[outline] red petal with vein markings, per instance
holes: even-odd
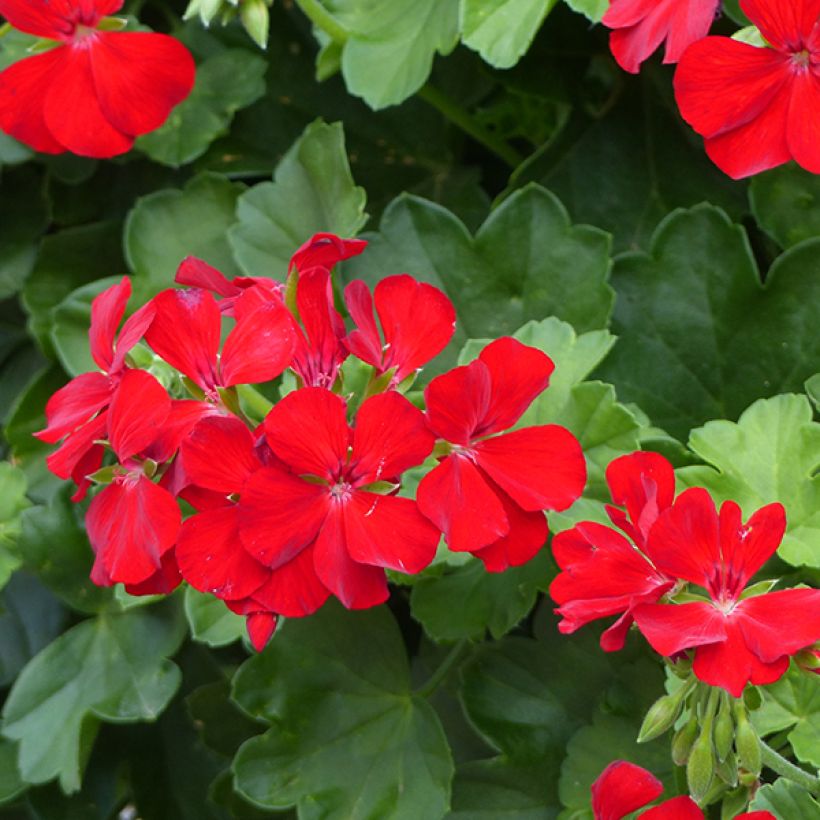
[[[365,240],[340,238],[334,234],[326,232],[321,232],[314,235],[299,248],[292,256],[289,265],[289,270],[295,267],[300,273],[314,267],[322,267],[330,269],[338,262],[360,254],[368,244]]]
[[[45,429],[34,434],[40,440],[51,444],[76,429],[109,403],[114,390],[114,384],[108,376],[97,372],[89,372],[77,376],[53,394],[47,402],[45,413],[48,425]]]
[[[483,362],[477,361],[469,365],[458,367],[433,379],[424,390],[425,402],[428,424],[437,435],[447,441],[465,446],[469,444],[474,432],[482,422],[486,415],[489,406],[492,386],[489,369]]]
[[[792,83],[787,118],[786,139],[790,152],[799,165],[811,173],[820,174],[820,78],[812,69],[795,73]]]
[[[275,570],[270,570],[267,581],[253,594],[253,599],[265,607],[286,617],[300,617],[312,614],[322,606],[331,593],[316,574],[313,545],[309,545],[291,560]]]
[[[274,613],[258,611],[250,613],[246,617],[246,627],[249,638],[252,645],[257,652],[261,652],[263,650],[274,633],[277,625],[278,619]]]
[[[165,390],[155,377],[143,370],[127,370],[123,376],[111,402],[108,418],[108,430],[111,446],[121,462],[140,452],[153,442],[159,429],[171,411],[171,401]]]
[[[101,414],[66,438],[61,447],[46,458],[46,464],[51,472],[66,481],[74,472],[80,462],[88,456],[88,452],[95,446],[94,441],[105,437],[108,419],[108,411],[104,410]]]
[[[591,786],[593,814],[596,820],[619,820],[639,808],[656,799],[663,791],[663,784],[648,771],[634,764],[619,759],[608,765]]]
[[[524,511],[501,490],[496,488],[497,495],[501,501],[511,529],[507,535],[487,546],[475,551],[474,555],[483,562],[488,572],[502,572],[510,567],[523,565],[532,559],[546,543],[548,531],[546,518],[542,511],[532,512]]]
[[[344,300],[350,316],[356,327],[345,337],[344,342],[349,351],[360,359],[376,368],[381,369],[383,357],[383,343],[375,320],[372,297],[369,288],[362,280],[354,280],[347,285],[344,291]]]
[[[820,16],[820,0],[745,0],[741,0],[741,6],[749,18],[759,29],[764,38],[776,49],[789,50],[798,50],[811,33]]]
[[[108,288],[93,299],[91,307],[91,319],[89,335],[90,346],[92,357],[101,370],[108,372],[113,362],[114,348],[114,337],[124,314],[126,305],[131,293],[131,284],[129,278],[124,276],[119,283]]]
[[[670,656],[689,648],[726,641],[727,635],[727,618],[710,603],[692,602],[677,605],[667,604],[642,604],[632,609],[635,620],[642,633],[655,650],[664,656]]]
[[[682,795],[666,801],[638,815],[639,820],[704,820],[705,815],[703,811],[692,798],[687,795]]]

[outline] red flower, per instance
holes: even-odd
[[[705,588],[711,600],[676,604],[640,604],[632,610],[638,627],[656,651],[667,657],[687,649],[694,649],[693,673],[703,682],[724,688],[736,698],[748,682],[760,685],[775,682],[787,671],[789,657],[820,640],[820,589],[792,589],[743,598],[743,590],[750,579],[776,551],[785,529],[785,514],[781,504],[770,504],[760,509],[743,525],[739,506],[730,500],[722,504],[719,516],[708,493],[699,487],[685,491],[658,519],[648,535],[647,551],[660,571]]]
[[[331,233],[324,232],[315,234],[296,251],[291,258],[289,266],[289,272],[296,271],[299,275],[312,268],[319,267],[330,270],[339,262],[357,255],[361,254],[367,245],[366,240],[352,239],[343,239]]]
[[[101,31],[97,27],[103,17],[119,10],[123,0],[59,0],[0,0],[0,13],[13,27],[33,35],[59,42],[52,50],[16,62],[0,74],[0,128],[36,150],[48,153],[73,152],[84,156],[109,157],[129,151],[136,136],[157,129],[167,118],[172,108],[188,96],[194,84],[195,69],[192,57],[181,43],[169,36],[154,33]]]
[[[708,37],[692,45],[681,58],[674,80],[676,98],[683,118],[704,138],[706,151],[715,164],[734,179],[749,176],[793,159],[810,172],[820,173],[820,142],[817,138],[820,118],[820,0],[741,0],[741,6],[772,48],[760,48],[725,37]]]
[[[352,354],[376,368],[378,374],[393,370],[390,384],[398,384],[440,353],[451,339],[455,329],[455,311],[448,297],[439,289],[404,274],[385,278],[376,285],[373,300],[366,284],[359,280],[351,282],[345,289],[345,301],[351,317],[358,327],[345,338],[345,344]],[[384,337],[382,342],[374,317],[373,307],[374,298]]]
[[[665,41],[664,63],[676,63],[686,47],[706,36],[718,10],[720,0],[614,0],[601,20],[604,25],[614,30],[610,36],[610,48],[618,64],[629,73],[637,73],[641,64]]]
[[[440,533],[421,515],[412,499],[382,494],[385,482],[394,483],[403,471],[422,462],[433,448],[433,438],[425,427],[422,413],[395,391],[368,398],[360,407],[353,430],[347,425],[345,401],[325,389],[308,387],[290,393],[271,410],[264,422],[266,442],[282,466],[270,465],[254,472],[244,483],[238,510],[240,536],[246,550],[258,561],[273,570],[302,561],[311,563],[319,580],[349,608],[365,608],[384,602],[388,593],[383,567],[416,574],[433,560]]]
[[[580,445],[567,429],[554,425],[528,427],[502,435],[493,435],[513,426],[538,394],[545,389],[554,366],[546,355],[507,336],[486,346],[477,360],[433,379],[425,390],[428,424],[432,430],[449,444],[449,451],[438,466],[423,478],[416,493],[420,510],[444,532],[450,550],[474,552],[492,572],[528,562],[546,541],[547,527],[542,511],[546,509],[563,510],[570,506],[583,490],[587,470]]]
[[[582,522],[571,529],[557,534],[552,541],[553,554],[562,571],[550,585],[550,595],[559,606],[555,611],[563,617],[558,630],[568,635],[593,620],[624,613],[600,638],[604,651],[615,651],[623,648],[627,632],[634,620],[632,610],[638,604],[656,601],[675,585],[675,579],[658,570],[647,553],[646,538],[660,513],[671,505],[674,497],[675,480],[672,465],[659,454],[639,452],[614,460],[608,466],[606,476],[613,500],[626,508],[626,514],[617,507],[606,507],[610,518],[628,536],[628,540],[611,528],[594,522]]]

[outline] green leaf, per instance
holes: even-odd
[[[346,281],[359,277],[372,285],[387,274],[403,271],[444,289],[456,306],[461,333],[453,343],[463,345],[465,337],[491,338],[514,332],[529,320],[554,315],[568,322],[581,332],[607,325],[614,295],[607,282],[609,271],[609,237],[594,227],[571,225],[565,209],[553,195],[538,186],[530,186],[510,196],[482,225],[474,238],[454,215],[440,206],[411,196],[401,195],[385,211],[378,234],[365,236],[371,243],[361,256],[348,261],[343,269]]]
[[[816,306],[820,301],[820,240],[803,243],[780,256],[771,267],[763,287],[743,228],[731,223],[723,212],[706,204],[671,214],[656,230],[649,254],[630,254],[619,257],[612,275],[618,298],[612,326],[620,341],[597,373],[615,385],[622,400],[637,402],[656,424],[683,440],[688,430],[711,418],[737,417],[754,399],[792,390],[801,392],[804,380],[815,373],[820,355],[820,336],[811,330],[816,324]]]
[[[753,215],[761,227],[783,248],[788,248],[806,239],[820,236],[820,179],[792,162],[753,177],[749,190],[749,198]]]
[[[222,600],[200,592],[189,586],[185,591],[184,608],[193,639],[214,647],[225,646],[245,636],[245,620],[227,608]]]
[[[820,373],[817,373],[806,381],[805,385],[806,393],[812,401],[817,409],[820,409]]]
[[[768,811],[780,820],[803,820],[820,815],[820,803],[812,797],[810,793],[800,786],[784,778],[780,778],[773,784],[765,784],[756,794],[749,807],[749,811]]]
[[[816,473],[820,464],[820,424],[814,422],[811,405],[805,395],[780,395],[767,400],[758,400],[744,412],[736,424],[725,420],[712,421],[691,433],[688,446],[711,466],[687,466],[678,471],[679,479],[685,486],[706,486],[718,503],[731,498],[741,505],[745,518],[765,504],[778,501],[786,507],[787,530],[778,552],[779,556],[790,564],[820,567],[820,476]]]
[[[0,594],[0,687],[8,686],[27,662],[59,634],[65,619],[65,610],[49,591],[27,573],[17,572]]]
[[[789,673],[774,684],[759,688],[763,698],[763,706],[751,713],[752,723],[762,736],[789,729],[788,738],[797,759],[811,765],[816,769],[820,768],[820,687],[816,676],[805,672],[793,665]]]
[[[198,256],[230,277],[239,274],[227,242],[226,232],[235,219],[234,212],[242,187],[217,174],[201,174],[187,183],[183,190],[161,190],[139,199],[126,220],[124,240],[126,259],[134,274],[134,306],[138,305],[161,290],[172,286],[175,273],[180,262],[188,255]]]
[[[402,102],[416,92],[428,79],[436,52],[447,55],[458,42],[458,0],[331,0],[327,5],[348,33],[341,57],[342,73],[349,92],[364,99],[371,108],[379,109]]]
[[[239,197],[237,208],[238,223],[228,233],[237,262],[246,275],[269,276],[284,280],[290,258],[297,248],[316,232],[329,231],[342,236],[353,236],[368,219],[364,211],[366,199],[365,191],[354,184],[346,154],[343,129],[341,123],[329,124],[317,121],[307,127],[276,168],[273,181],[258,184]]]
[[[48,504],[31,507],[21,514],[21,533],[18,544],[24,567],[36,575],[41,582],[71,607],[81,612],[97,612],[111,601],[112,589],[95,586],[90,580],[89,575],[93,562],[93,556],[83,524],[81,510],[69,500],[70,488],[64,485]]]
[[[17,744],[0,737],[0,805],[11,801],[18,796],[25,790],[26,786],[19,773],[17,766]]]
[[[121,614],[107,613],[82,622],[62,635],[30,661],[15,682],[3,708],[3,735],[20,742],[18,763],[22,777],[28,783],[44,783],[58,776],[62,789],[69,793],[79,789],[82,773],[99,720],[118,723],[155,720],[169,702],[180,682],[180,671],[167,658],[176,651],[184,635],[184,627],[177,610],[170,604],[162,608],[132,610]]]
[[[611,0],[565,0],[568,6],[575,11],[585,15],[589,19],[593,22],[599,22],[608,8]]]
[[[0,132],[0,167],[20,164],[31,158],[33,152],[21,143],[5,133]]]
[[[13,572],[21,563],[17,544],[21,530],[20,514],[31,504],[26,497],[27,481],[21,469],[7,462],[0,462],[0,590],[4,587]]]
[[[219,680],[197,687],[186,699],[186,704],[192,720],[197,728],[203,742],[207,747],[228,758],[233,757],[240,745],[249,738],[260,733],[264,727],[244,714],[230,698],[230,685],[227,680]]]
[[[481,562],[476,559],[447,571],[442,577],[423,577],[413,586],[411,597],[412,616],[421,623],[426,633],[436,641],[452,641],[464,638],[481,638],[488,629],[494,639],[500,638],[516,625],[532,608],[539,590],[544,591],[549,581],[550,557],[544,550],[525,565],[511,568],[502,573],[488,573]],[[453,601],[459,601],[458,607],[453,607]]]
[[[263,96],[265,92],[264,77],[268,63],[262,58],[244,49],[237,48],[223,51],[207,58],[197,69],[196,84],[190,96],[172,111],[167,121],[158,129],[139,138],[135,146],[158,162],[174,167],[178,167],[190,162],[203,154],[214,140],[227,132],[235,113]]]
[[[460,17],[462,42],[479,53],[485,61],[497,68],[510,68],[525,54],[543,21],[558,0],[461,0]]]
[[[270,720],[274,725],[265,735],[250,740],[241,747],[233,766],[237,791],[253,802],[272,810],[298,805],[299,817],[356,820],[375,817],[413,820],[440,817],[448,809],[453,763],[441,725],[429,704],[411,693],[408,666],[401,634],[385,607],[351,613],[332,602],[308,619],[288,620],[264,652],[243,664],[235,678],[234,697],[247,713]]]

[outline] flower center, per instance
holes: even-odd
[[[799,70],[805,71],[809,68],[811,61],[811,55],[807,48],[800,51],[792,53],[791,58],[792,64]]]
[[[352,484],[344,481],[338,481],[337,483],[330,486],[330,494],[333,499],[342,501],[347,499],[350,495],[353,489]]]
[[[76,47],[89,47],[97,37],[98,32],[95,28],[79,23],[75,27],[71,41],[72,45]]]

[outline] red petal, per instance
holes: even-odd
[[[631,73],[638,73],[641,63],[651,55],[668,35],[674,13],[673,0],[659,0],[653,3],[644,1],[632,4],[636,11],[631,14],[606,14],[602,20],[604,25],[615,29],[610,36],[610,49],[615,59],[624,70]],[[626,6],[628,2],[623,2],[621,6]],[[638,9],[642,13],[637,17]],[[620,20],[632,22],[616,22]]]
[[[351,435],[346,419],[346,404],[340,397],[323,388],[308,387],[291,392],[272,408],[264,422],[264,427],[267,441],[274,454],[287,464],[297,473],[318,476],[334,481],[341,466],[345,463]]]
[[[105,448],[101,445],[95,444],[88,449],[77,462],[71,473],[71,478],[75,483],[77,488],[70,500],[76,503],[84,500],[88,491],[92,485],[91,481],[88,477],[100,468],[105,454]]]
[[[100,106],[107,120],[122,133],[136,136],[154,130],[164,123],[173,107],[186,98],[194,87],[195,67],[191,54],[179,41],[167,35],[147,32],[99,32],[89,50],[95,87]]]
[[[157,432],[157,436],[144,451],[145,456],[159,463],[163,463],[171,459],[178,450],[181,443],[197,423],[204,418],[220,413],[215,406],[207,402],[192,400],[172,400],[169,414]]]
[[[810,172],[816,174],[820,173],[820,79],[812,69],[794,73],[788,110],[787,141],[790,152],[799,165]]]
[[[689,648],[726,641],[727,635],[727,619],[721,612],[709,603],[692,602],[677,605],[667,604],[641,604],[632,610],[638,627],[652,647],[662,655],[670,656]]]
[[[666,801],[638,815],[639,820],[704,820],[704,813],[689,795],[682,795]]]
[[[91,502],[86,517],[86,524],[90,542],[111,581],[134,584],[145,581],[161,567],[161,556],[173,547],[181,522],[180,510],[172,494],[141,476],[135,480],[129,478],[126,482],[112,484],[102,490]]]
[[[57,66],[44,99],[44,115],[46,126],[58,142],[74,153],[85,156],[107,158],[129,151],[133,143],[133,135],[124,133],[113,125],[102,112],[92,74],[89,48],[68,48],[59,50],[64,54],[62,62]]]
[[[614,503],[626,508],[630,519],[637,527],[644,539],[660,512],[670,506],[674,498],[675,488],[675,479],[673,467],[662,455],[650,452],[637,452],[612,460],[606,470],[606,478]]]
[[[686,3],[675,2],[673,6],[673,16],[666,41],[664,63],[674,63],[679,61],[685,49],[706,36],[715,20],[720,4],[720,0],[690,0]]]
[[[763,36],[774,48],[786,51],[798,51],[809,37],[820,15],[820,0],[790,0],[786,3],[781,0],[742,0],[741,5],[748,17],[758,28]]]
[[[182,580],[173,550],[167,552],[162,556],[160,569],[144,581],[137,584],[125,584],[125,589],[128,594],[138,596],[145,595],[168,594],[178,587]]]
[[[67,149],[56,140],[46,123],[44,113],[44,99],[51,86],[56,72],[61,71],[65,48],[56,48],[44,53],[19,60],[0,73],[0,128],[9,134],[37,151],[53,154],[62,153]]]
[[[421,480],[417,492],[417,499],[420,511],[444,533],[449,549],[456,551],[473,551],[489,545],[508,534],[510,525],[500,499],[485,477],[468,458],[451,454]]]
[[[311,614],[320,608],[330,595],[330,591],[322,583],[316,573],[314,558],[314,545],[309,545],[288,562],[276,569],[268,571],[268,579],[253,595],[253,599],[265,607],[286,617],[301,617]]]
[[[289,270],[296,268],[300,273],[314,267],[322,267],[330,269],[338,262],[360,254],[367,245],[367,241],[355,239],[343,239],[331,233],[323,232],[314,235],[295,252],[290,261]]]
[[[177,541],[176,554],[181,573],[187,582],[202,592],[210,593],[219,598],[235,600],[250,596],[268,580],[269,570],[249,555],[243,547],[239,537],[237,507],[233,505],[198,513],[183,522]]]
[[[542,512],[525,512],[501,490],[496,490],[497,494],[503,505],[509,524],[510,529],[507,535],[487,546],[475,551],[474,555],[483,562],[488,572],[501,572],[510,567],[523,565],[532,559],[546,543],[548,532],[546,518]]]
[[[173,289],[161,292],[152,300],[156,313],[155,318],[144,337],[153,350],[169,364],[190,378],[203,389],[212,390],[217,383],[215,370],[220,339],[221,323],[221,314],[214,298],[206,291],[198,289],[180,290]]]
[[[360,280],[354,280],[347,285],[344,292],[344,300],[351,318],[356,326],[345,338],[345,344],[351,353],[363,361],[381,370],[383,356],[383,343],[376,324],[373,309],[373,303],[370,291],[366,284]]]
[[[71,35],[74,30],[74,25],[70,20],[71,6],[65,2],[48,2],[48,0],[0,0],[0,15],[14,27],[29,34],[54,40],[61,40]],[[88,22],[93,25],[92,19]]]
[[[734,697],[740,697],[746,684],[751,682],[757,685],[766,685],[774,682],[782,676],[788,667],[788,659],[785,655],[772,663],[764,663],[747,647],[736,618],[727,618],[726,623],[727,640],[696,648],[693,669],[698,679],[710,685],[724,688]]]
[[[432,451],[435,441],[425,423],[423,414],[403,396],[391,391],[366,399],[357,412],[353,434],[351,459],[349,473],[356,486],[362,486],[373,482],[397,477],[408,468],[420,464]]]
[[[593,814],[596,820],[619,820],[639,808],[656,799],[663,791],[663,784],[648,771],[634,764],[619,759],[608,765],[591,786]]]
[[[519,419],[537,396],[548,386],[550,376],[554,369],[554,363],[541,351],[523,344],[510,337],[503,337],[485,346],[478,359],[488,368],[491,382],[490,401],[480,425],[473,433],[474,438],[508,429]]]
[[[314,562],[317,575],[324,584],[342,603],[347,609],[364,609],[384,603],[390,597],[383,569],[356,562],[352,559],[347,548],[344,527],[344,516],[339,504],[334,504],[331,509],[315,543]]]
[[[91,307],[91,318],[89,338],[92,357],[101,370],[109,372],[113,360],[114,350],[114,336],[125,311],[126,304],[131,294],[131,284],[129,278],[124,276],[119,283],[108,288],[93,299]]]
[[[46,458],[47,466],[52,473],[65,480],[74,474],[77,467],[88,455],[89,451],[95,448],[94,441],[105,437],[105,432],[107,428],[108,414],[106,410],[70,435],[66,439],[60,448]]]
[[[385,343],[385,359],[381,370],[397,367],[393,382],[399,383],[420,368],[443,350],[453,336],[456,318],[455,310],[449,298],[440,290],[430,284],[419,282],[407,274],[386,277],[375,286],[374,299],[383,331]]]
[[[489,369],[482,361],[476,361],[469,365],[458,367],[433,379],[424,391],[427,418],[430,427],[439,436],[447,441],[462,445],[468,445],[475,431],[485,417],[490,403],[490,395],[492,387]]]
[[[776,551],[782,539],[786,525],[785,509],[778,503],[770,504],[760,509],[752,515],[746,524],[742,525],[740,508],[735,502],[727,501],[721,507],[719,517],[721,552],[723,559],[725,578],[723,585],[727,592],[734,597],[738,596],[747,583]]]
[[[659,569],[669,575],[683,579],[707,588],[718,578],[721,562],[718,516],[711,498],[704,488],[692,488],[680,494],[676,502],[660,516],[649,534],[646,546],[646,553]]]
[[[738,621],[740,630],[749,649],[765,662],[773,662],[785,655],[791,656],[803,648],[820,641],[820,589],[789,589],[749,598],[738,602],[731,616]]]
[[[387,496],[356,490],[343,504],[346,544],[349,555],[356,562],[395,570],[403,573],[416,574],[429,565],[435,555],[440,536],[439,530],[420,514],[415,501],[403,497]]]
[[[568,430],[555,424],[525,428],[481,441],[474,446],[475,459],[480,467],[525,510],[565,510],[582,494],[586,479],[586,464],[580,444]]]
[[[785,55],[767,48],[759,48],[725,37],[707,37],[690,46],[680,60],[674,79],[675,94],[683,118],[700,134],[706,137],[713,137],[746,124],[759,117],[779,97],[785,95],[785,86],[791,76]]]
[[[240,537],[247,551],[260,562],[275,569],[290,561],[302,550],[314,541],[327,515],[330,497],[327,487],[310,483],[277,469],[268,467],[255,472],[248,480],[244,488],[239,506]]]
[[[247,478],[262,465],[255,451],[253,436],[245,424],[234,417],[214,416],[202,420],[194,427],[187,439],[182,442],[181,448],[186,474],[190,482],[200,487],[220,492],[225,495],[240,492]]]
[[[242,291],[236,284],[229,280],[217,269],[197,257],[188,256],[180,263],[175,276],[176,283],[214,292],[224,297],[238,296]]]
[[[257,652],[261,652],[265,647],[275,631],[278,619],[274,613],[258,611],[250,613],[246,617],[246,627],[251,644]]]
[[[158,430],[170,413],[171,401],[165,390],[155,377],[143,370],[129,370],[124,373],[117,390],[111,402],[108,418],[108,430],[111,446],[121,462],[140,452],[157,438]]]
[[[150,302],[136,311],[123,325],[117,338],[114,346],[115,352],[109,373],[115,374],[119,372],[123,367],[126,355],[143,337],[154,318],[154,306]]]
[[[254,384],[268,381],[280,375],[291,362],[296,338],[291,314],[283,305],[269,301],[238,321],[226,340],[220,364],[221,384],[226,387],[238,384]]]
[[[45,413],[48,425],[45,429],[34,434],[40,440],[49,443],[53,443],[75,430],[100,410],[109,404],[115,386],[110,378],[99,372],[90,372],[77,376],[53,394],[47,402]]]

